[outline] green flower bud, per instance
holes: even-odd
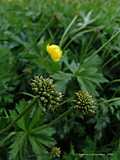
[[[60,157],[61,151],[59,147],[53,147],[51,153],[52,157]]]
[[[75,93],[75,104],[74,108],[80,111],[85,115],[90,113],[95,114],[96,110],[96,107],[94,98],[86,91],[79,91]]]
[[[53,80],[49,78],[44,78],[41,76],[35,76],[31,83],[32,89],[35,95],[37,95],[39,97],[40,101],[45,108],[53,112],[54,111],[57,109],[62,99],[62,93],[57,91],[53,83]]]

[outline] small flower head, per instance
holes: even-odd
[[[49,78],[44,78],[41,76],[35,76],[35,78],[33,79],[31,84],[33,92],[34,92],[34,94],[38,96],[42,105],[46,108],[44,109],[47,109],[53,112],[57,109],[62,99],[62,95],[61,92],[58,92],[55,87],[53,83],[53,80]]]
[[[59,62],[62,56],[62,52],[61,48],[57,45],[53,44],[49,45],[48,43],[47,47],[47,51],[51,57],[53,61],[57,62],[58,60]]]
[[[94,114],[96,111],[95,101],[94,100],[92,96],[86,91],[79,91],[75,93],[75,107],[73,107],[80,111],[85,115],[90,113]]]
[[[59,147],[53,147],[51,153],[52,157],[60,157],[61,151]]]

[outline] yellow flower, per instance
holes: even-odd
[[[61,48],[57,45],[53,44],[49,45],[48,43],[47,47],[47,51],[51,57],[53,61],[57,61],[56,62],[60,60],[62,56],[62,52]]]

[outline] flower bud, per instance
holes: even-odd
[[[35,76],[31,83],[32,89],[34,93],[34,94],[38,96],[42,105],[47,109],[45,110],[49,110],[53,112],[54,111],[57,109],[62,99],[62,93],[57,91],[53,83],[53,80],[49,78],[44,78],[41,76]]]
[[[75,104],[74,108],[80,111],[85,115],[90,113],[95,114],[96,110],[95,101],[93,97],[86,91],[79,91],[75,93]]]

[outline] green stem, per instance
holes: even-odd
[[[2,140],[0,142],[0,147],[2,147],[5,143],[7,141],[15,135],[15,132],[11,132],[11,133],[7,135],[9,136],[7,136]]]
[[[116,83],[120,82],[120,79],[114,79],[116,80],[112,80],[111,83]]]
[[[19,114],[17,118],[10,123],[7,127],[2,129],[0,132],[0,134],[2,134],[7,131],[12,127],[14,126],[15,122],[17,122],[24,114],[25,116],[25,112],[26,114],[31,108],[36,101],[37,97],[35,97],[32,102],[32,103],[29,104],[27,108],[26,108]]]
[[[117,98],[113,98],[108,100],[105,100],[101,103],[107,103],[119,100],[120,102],[120,97],[115,97]]]
[[[77,38],[86,33],[88,33],[96,30],[96,28],[94,28],[90,29],[84,30],[79,33],[77,33],[69,40],[71,41],[68,41],[66,45],[65,45],[63,49],[65,49]]]
[[[35,96],[29,93],[25,92],[20,92],[17,94],[21,94],[34,98],[38,97],[36,96]]]
[[[72,21],[68,26],[63,34],[59,43],[59,45],[62,49],[63,43],[64,45],[65,38],[68,33],[75,22],[78,17],[79,16],[75,16]]]
[[[107,44],[108,46],[108,42],[109,44],[115,37],[119,35],[120,31],[117,32],[106,42],[97,50],[92,54],[96,54],[99,53]]]
[[[96,154],[98,153],[91,153],[89,154],[77,154],[81,157],[86,156],[91,156],[89,157],[93,156],[91,157],[102,156],[112,156],[114,154],[110,153],[107,154],[101,153]]]

